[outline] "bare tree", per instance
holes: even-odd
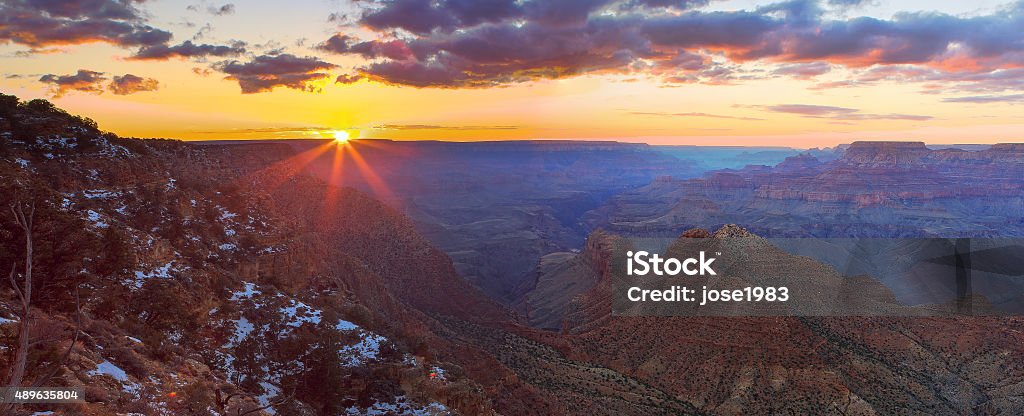
[[[16,222],[25,235],[25,260],[24,271],[21,275],[20,285],[17,278],[17,263],[13,264],[7,279],[16,294],[21,307],[18,338],[13,361],[8,373],[7,387],[21,387],[25,377],[29,350],[35,344],[31,342],[31,332],[33,321],[31,313],[31,306],[34,280],[33,271],[33,231],[35,212],[35,203],[29,204],[27,213],[22,203],[18,201],[9,208]],[[81,312],[79,292],[77,285],[75,291],[76,313],[76,325],[71,343],[52,369],[38,376],[32,383],[31,387],[39,387],[55,376],[69,356],[80,334],[81,322]],[[16,405],[9,403],[0,406],[0,413],[7,413]]]
[[[9,371],[8,386],[13,387],[21,386],[25,373],[30,340],[31,316],[31,304],[33,284],[33,271],[32,267],[33,251],[32,233],[35,210],[35,203],[31,204],[27,215],[21,202],[17,202],[10,209],[16,221],[25,235],[25,263],[21,286],[15,279],[17,265],[13,264],[8,279],[18,297],[21,307],[18,339],[13,362]]]

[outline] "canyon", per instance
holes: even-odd
[[[1016,236],[1021,227],[1021,178],[1024,150],[1013,144],[975,150],[931,149],[922,144],[860,143],[825,151],[769,154],[778,164],[723,167],[721,148],[702,166],[650,146],[612,143],[439,143],[355,142],[337,165],[338,145],[328,141],[191,143],[169,140],[119,138],[42,100],[5,100],[0,111],[0,206],[33,205],[36,291],[28,318],[19,313],[14,289],[0,288],[1,365],[9,368],[22,319],[30,319],[33,338],[46,340],[29,359],[29,379],[56,369],[50,384],[84,388],[86,402],[53,409],[66,414],[101,415],[134,412],[148,415],[251,414],[735,414],[739,413],[916,414],[1012,413],[1024,407],[1024,320],[1018,317],[904,318],[736,317],[628,317],[612,315],[611,252],[625,238],[662,237],[677,245],[788,236]],[[23,276],[25,236],[11,219],[0,221],[0,267],[12,266]],[[781,257],[780,264],[843,279],[828,262],[806,257]],[[18,409],[19,415],[52,409],[41,404]]]

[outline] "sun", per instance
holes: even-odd
[[[350,134],[346,131],[343,130],[333,131],[333,136],[335,141],[339,143],[346,143],[350,138]]]

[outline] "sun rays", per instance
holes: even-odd
[[[273,164],[255,173],[251,179],[263,182],[267,190],[274,190],[286,184],[290,180],[298,175],[307,174],[324,180],[328,185],[323,194],[323,208],[320,219],[329,223],[339,207],[343,187],[349,186],[366,188],[375,198],[387,202],[394,202],[394,195],[388,185],[360,153],[360,149],[368,149],[378,147],[372,140],[356,140],[355,135],[347,131],[339,130],[332,133],[333,139],[312,141],[302,140],[278,142],[282,146],[288,146],[300,152]]]

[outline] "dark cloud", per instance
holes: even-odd
[[[620,26],[609,20],[594,19],[588,22],[583,35],[577,27],[549,26],[536,23],[514,24],[485,24],[447,35],[440,35],[412,40],[405,44],[413,54],[408,59],[374,62],[362,68],[360,72],[368,78],[387,83],[426,87],[484,87],[547,78],[551,79],[596,72],[628,72],[630,66],[640,58],[669,59],[672,55],[651,50],[648,43],[634,29]]]
[[[318,49],[329,52],[341,54],[358,54],[368,59],[381,58],[386,58],[394,60],[401,60],[408,59],[413,57],[413,52],[403,40],[395,40],[381,41],[377,40],[365,41],[360,42],[349,36],[340,34],[336,34],[316,47]]]
[[[534,1],[525,3],[525,13],[527,18],[531,21],[549,25],[558,26],[576,25],[585,21],[591,13],[612,2],[609,0],[561,0],[559,1]]]
[[[628,3],[630,6],[642,6],[660,8],[671,8],[679,10],[689,10],[709,5],[711,0],[634,0]]]
[[[127,95],[140,92],[155,91],[159,88],[159,84],[157,80],[152,78],[146,78],[130,74],[126,74],[122,76],[114,76],[109,86],[110,91],[116,95]]]
[[[37,81],[49,85],[52,93],[53,97],[58,98],[71,91],[77,91],[95,94],[99,94],[103,92],[102,83],[107,80],[103,73],[84,69],[79,69],[76,74],[68,75],[62,75],[50,74],[44,75]]]
[[[162,44],[171,40],[171,33],[146,25],[141,13],[135,6],[138,0],[91,0],[73,1],[51,0],[6,0],[0,3],[0,42],[11,42],[36,48],[97,42],[104,42],[122,46],[145,46]]]
[[[1024,94],[1014,94],[1010,95],[994,95],[974,96],[956,97],[946,98],[941,101],[951,103],[975,103],[979,104],[996,103],[1013,103],[1024,102]]]
[[[832,106],[797,104],[782,104],[780,105],[768,106],[760,107],[767,111],[800,115],[800,116],[812,118],[821,118],[835,120],[853,121],[866,120],[893,120],[916,121],[925,121],[933,119],[933,117],[924,115],[902,114],[895,113],[885,114],[875,114],[863,113],[858,109]]]
[[[157,80],[129,74],[114,76],[109,84],[104,84],[108,79],[103,72],[80,69],[75,74],[65,75],[47,74],[39,78],[39,82],[49,85],[53,98],[59,98],[72,91],[83,92],[93,94],[102,94],[105,90],[109,90],[116,95],[126,95],[140,92],[157,90],[159,85]]]
[[[335,83],[342,84],[353,84],[365,78],[359,74],[353,75],[343,75],[338,76],[335,81]]]
[[[416,34],[428,34],[438,28],[450,30],[459,23],[452,12],[433,6],[433,0],[391,0],[384,3],[384,7],[365,14],[359,22],[375,30],[403,29]]]
[[[747,10],[721,11],[701,10],[710,0],[485,0],[384,0],[373,2],[358,19],[361,26],[377,31],[378,40],[358,41],[340,33],[320,45],[321,49],[337,53],[356,54],[371,60],[357,70],[362,76],[383,82],[421,87],[481,87],[599,72],[645,73],[669,82],[728,83],[752,78],[784,75],[808,79],[839,66],[854,70],[905,65],[939,74],[935,77],[961,77],[965,72],[982,73],[1024,67],[1024,1],[988,15],[964,17],[934,12],[899,13],[890,19],[863,17],[835,20],[825,7],[846,8],[866,3],[852,0],[789,0]],[[744,73],[734,65],[754,60],[780,64],[775,72]],[[713,57],[724,57],[726,62],[711,62]],[[962,79],[962,84],[984,82]],[[857,84],[883,81],[864,79]]]
[[[310,83],[329,77],[328,73],[324,71],[338,67],[337,65],[326,62],[314,57],[299,57],[289,54],[269,54],[254,57],[251,61],[243,62],[235,60],[219,62],[213,65],[215,69],[227,75],[226,79],[231,79],[238,82],[243,93],[247,94],[270,91],[277,87],[282,87],[307,91],[313,91],[315,87]]]
[[[226,4],[218,7],[214,6],[210,6],[208,10],[210,13],[219,16],[234,14],[235,12],[235,4]]]
[[[165,45],[156,45],[143,47],[134,55],[129,59],[144,60],[165,60],[173,58],[202,58],[211,56],[220,57],[237,56],[247,52],[243,43],[238,43],[231,45],[196,44],[189,40],[187,40],[180,44],[171,46]]]

